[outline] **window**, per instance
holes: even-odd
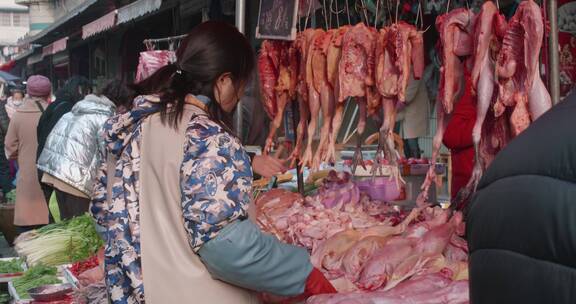
[[[1,12],[0,15],[0,26],[11,26],[11,13],[7,12]]]
[[[13,26],[17,27],[21,26],[21,15],[16,13],[14,13],[12,17],[13,17]]]
[[[14,22],[12,23],[14,27],[28,27],[28,18],[27,14],[17,13],[13,13],[12,17],[13,17],[12,21]]]

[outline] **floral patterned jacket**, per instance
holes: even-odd
[[[111,299],[114,304],[145,303],[141,264],[139,211],[139,197],[140,147],[143,119],[161,110],[156,96],[141,96],[135,99],[133,108],[130,112],[111,118],[104,126],[106,146],[103,150],[92,203],[90,210],[97,222],[104,229],[103,236],[106,241],[105,255],[106,273],[106,281]],[[236,220],[246,218],[252,183],[252,171],[249,158],[238,139],[224,131],[221,127],[206,116],[193,116],[187,124],[186,139],[184,146],[184,156],[180,171],[180,182],[182,213],[192,250],[197,251],[206,242],[214,238],[223,227]],[[108,172],[110,160],[115,164],[114,172]],[[108,181],[113,175],[113,180],[109,198]]]

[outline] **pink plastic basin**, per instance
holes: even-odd
[[[379,177],[374,179],[374,181],[370,178],[356,182],[360,191],[368,195],[370,199],[379,201],[388,202],[398,199],[401,193],[401,189],[397,186],[396,182],[388,177]]]

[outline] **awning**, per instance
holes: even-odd
[[[16,65],[16,61],[14,60],[12,60],[4,64],[0,65],[0,71],[8,72],[9,71]]]
[[[162,0],[139,0],[137,1],[125,6],[118,9],[118,13],[117,24],[121,24],[135,19],[142,16],[159,9],[162,3]]]
[[[56,41],[52,44],[53,46],[52,50],[52,54],[55,54],[62,51],[66,50],[67,46],[68,37],[65,37],[61,39]]]
[[[3,71],[0,71],[0,83],[7,83],[11,85],[14,85],[16,81],[18,81],[21,79],[18,77]]]
[[[86,39],[92,36],[107,30],[115,26],[116,24],[116,17],[119,10],[114,10],[94,21],[87,24],[82,27],[82,39]]]
[[[55,54],[62,51],[66,50],[67,46],[68,37],[64,37],[64,38],[58,40],[47,46],[43,47],[42,56],[43,57],[44,57]]]
[[[42,52],[42,57],[44,57],[48,56],[52,54],[52,49],[53,45],[51,43],[50,45],[44,46]]]
[[[34,42],[43,37],[71,19],[83,12],[87,9],[94,4],[100,0],[85,0],[75,8],[69,13],[63,17],[58,19],[49,26],[37,34],[33,36],[28,37],[21,43],[29,43]]]
[[[39,54],[41,53],[33,55],[29,57],[28,57],[27,61],[27,65],[32,65],[36,63],[41,62],[43,59],[43,54]]]
[[[33,49],[29,49],[17,55],[14,59],[15,61],[19,61],[26,58],[34,53],[34,51]]]

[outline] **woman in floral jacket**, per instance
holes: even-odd
[[[251,198],[252,174],[250,159],[239,141],[230,130],[231,116],[254,66],[254,55],[248,40],[232,26],[217,22],[206,22],[193,29],[177,52],[177,62],[161,69],[135,87],[142,96],[136,98],[131,112],[110,119],[104,127],[106,146],[96,185],[91,211],[105,232],[106,279],[112,303],[230,303],[255,303],[259,302],[249,290],[285,297],[303,297],[336,291],[321,273],[312,267],[308,253],[305,249],[281,243],[273,237],[262,233],[248,218],[247,208]]]

